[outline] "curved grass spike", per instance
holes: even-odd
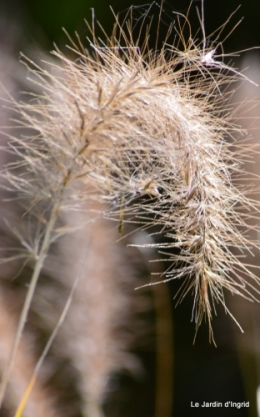
[[[239,186],[239,178],[243,172],[243,160],[247,160],[255,150],[247,146],[239,126],[235,124],[235,116],[229,105],[232,95],[228,87],[239,79],[246,80],[245,76],[219,59],[219,53],[207,45],[204,26],[204,13],[199,18],[203,40],[199,43],[191,35],[186,42],[182,28],[188,25],[187,18],[176,13],[177,30],[172,24],[161,47],[155,50],[151,46],[146,27],[152,24],[146,13],[138,20],[139,28],[136,24],[131,7],[122,26],[117,17],[112,36],[100,41],[93,32],[89,52],[73,41],[70,48],[78,58],[73,61],[67,58],[57,49],[52,53],[59,63],[49,62],[45,70],[24,57],[33,79],[41,93],[28,103],[15,103],[14,107],[27,133],[19,138],[10,137],[10,151],[20,158],[17,163],[8,166],[2,175],[21,199],[26,201],[30,219],[34,216],[39,225],[35,230],[33,243],[27,242],[28,257],[35,260],[35,268],[10,357],[0,389],[2,401],[38,279],[50,246],[61,234],[56,227],[60,213],[79,210],[85,202],[95,200],[102,201],[108,206],[103,215],[117,220],[122,231],[124,222],[130,222],[150,232],[153,242],[143,246],[157,248],[170,265],[157,282],[180,279],[179,302],[191,291],[194,297],[192,313],[196,334],[203,319],[207,320],[209,327],[209,339],[215,343],[211,323],[216,304],[221,304],[234,320],[226,305],[224,295],[225,290],[255,301],[259,293],[259,279],[234,251],[238,251],[242,256],[252,248],[258,248],[258,244],[246,237],[247,229],[256,230],[249,222],[259,213],[259,204],[247,197],[247,190]],[[184,49],[169,42],[170,34],[175,31]],[[159,20],[164,8],[163,1],[158,10]],[[216,33],[219,46],[218,34],[224,30],[222,25]],[[160,242],[155,241],[160,234]]]

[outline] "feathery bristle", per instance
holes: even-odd
[[[206,46],[205,38],[199,44],[190,36],[186,42],[182,28],[189,25],[186,17],[176,13],[177,29],[171,26],[161,48],[152,49],[149,43],[145,14],[139,33],[135,34],[131,10],[122,27],[117,18],[113,34],[104,41],[98,41],[93,31],[88,53],[79,41],[71,41],[71,48],[78,58],[73,61],[65,57],[58,49],[52,53],[58,62],[45,63],[45,69],[24,58],[34,82],[42,93],[33,95],[28,103],[13,103],[20,121],[18,125],[26,130],[24,136],[10,138],[9,149],[20,159],[8,167],[2,176],[9,181],[9,186],[23,202],[29,222],[34,215],[38,226],[33,227],[34,237],[29,241],[24,238],[22,242],[36,268],[11,358],[15,355],[37,282],[50,246],[63,233],[57,226],[58,219],[63,212],[84,210],[86,202],[97,200],[106,204],[105,216],[118,220],[120,233],[124,222],[135,223],[138,228],[151,229],[151,235],[160,235],[160,241],[149,245],[159,249],[171,265],[158,281],[165,282],[172,279],[183,279],[178,295],[180,302],[190,290],[194,295],[192,315],[197,331],[204,317],[209,323],[209,338],[214,342],[211,322],[216,303],[220,303],[233,318],[225,303],[224,291],[228,290],[254,301],[259,291],[259,279],[232,251],[237,250],[243,255],[257,244],[247,238],[247,229],[254,229],[247,221],[259,212],[258,204],[247,197],[247,191],[235,184],[243,171],[243,158],[248,158],[249,152],[229,104],[231,95],[229,87],[240,79],[245,81],[246,77],[218,59],[217,50]],[[169,44],[170,32],[175,30],[180,40],[174,45]],[[199,17],[204,38],[204,17]]]

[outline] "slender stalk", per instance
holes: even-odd
[[[63,310],[59,319],[40,357],[34,369],[32,376],[20,402],[14,417],[21,417],[31,392],[35,384],[38,373],[48,352],[54,341],[57,335],[59,330],[63,323],[66,317],[70,307],[73,297],[75,290],[82,275],[86,262],[88,254],[88,250],[87,252],[80,272],[76,278],[71,289],[70,293]]]
[[[3,376],[0,387],[0,408],[2,403],[5,393],[12,369],[15,357],[18,347],[21,336],[24,329],[28,314],[29,310],[38,280],[49,248],[50,242],[50,236],[58,216],[59,212],[60,201],[55,204],[55,205],[52,211],[51,216],[46,229],[43,241],[41,247],[35,266],[32,276],[29,288],[25,300],[19,320],[17,331],[15,337],[10,354]]]

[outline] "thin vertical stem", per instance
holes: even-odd
[[[42,242],[41,248],[38,256],[32,276],[29,288],[25,300],[19,320],[18,326],[12,347],[8,361],[3,376],[0,387],[0,408],[2,404],[8,382],[10,377],[15,357],[18,347],[21,336],[26,322],[29,310],[35,290],[50,244],[50,236],[58,216],[59,211],[60,201],[58,201],[55,205],[52,211],[45,233],[44,238]]]

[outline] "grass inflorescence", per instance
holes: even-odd
[[[94,201],[103,202],[106,207],[104,215],[119,222],[118,231],[122,233],[124,222],[130,222],[145,230],[151,229],[151,235],[160,235],[160,242],[147,243],[158,250],[170,265],[157,282],[180,279],[180,290],[176,296],[180,302],[190,291],[194,297],[192,313],[196,334],[204,316],[208,322],[210,341],[214,341],[211,323],[216,303],[222,304],[225,310],[234,318],[226,305],[224,295],[225,290],[256,301],[259,290],[259,279],[240,258],[257,244],[247,237],[248,229],[256,229],[247,222],[259,212],[258,204],[246,195],[252,191],[239,186],[239,177],[244,176],[243,163],[255,150],[249,148],[242,132],[235,121],[237,116],[229,104],[232,96],[230,85],[236,86],[239,79],[245,82],[247,77],[223,62],[224,56],[219,55],[220,43],[213,48],[205,37],[203,13],[199,15],[202,41],[193,39],[188,17],[177,14],[168,29],[167,36],[159,47],[159,34],[154,48],[150,47],[148,12],[140,19],[137,34],[131,8],[121,25],[116,17],[112,36],[104,35],[104,41],[97,39],[93,27],[89,27],[92,37],[87,51],[78,37],[70,40],[70,48],[77,57],[72,61],[57,49],[53,52],[54,60],[44,64],[44,68],[23,57],[32,79],[41,93],[33,94],[23,103],[12,102],[12,108],[17,112],[18,126],[24,129],[24,135],[9,138],[9,151],[18,158],[2,172],[2,177],[8,181],[8,190],[21,200],[25,209],[24,218],[34,222],[29,239],[22,237],[23,253],[35,266],[9,362],[2,385],[1,396],[3,396],[37,283],[50,247],[62,235],[73,230],[59,225],[59,218],[65,212],[80,211]],[[159,33],[163,5],[157,9],[159,16],[157,29]],[[178,34],[175,45],[169,40],[172,32]],[[217,38],[223,29],[216,31]]]

